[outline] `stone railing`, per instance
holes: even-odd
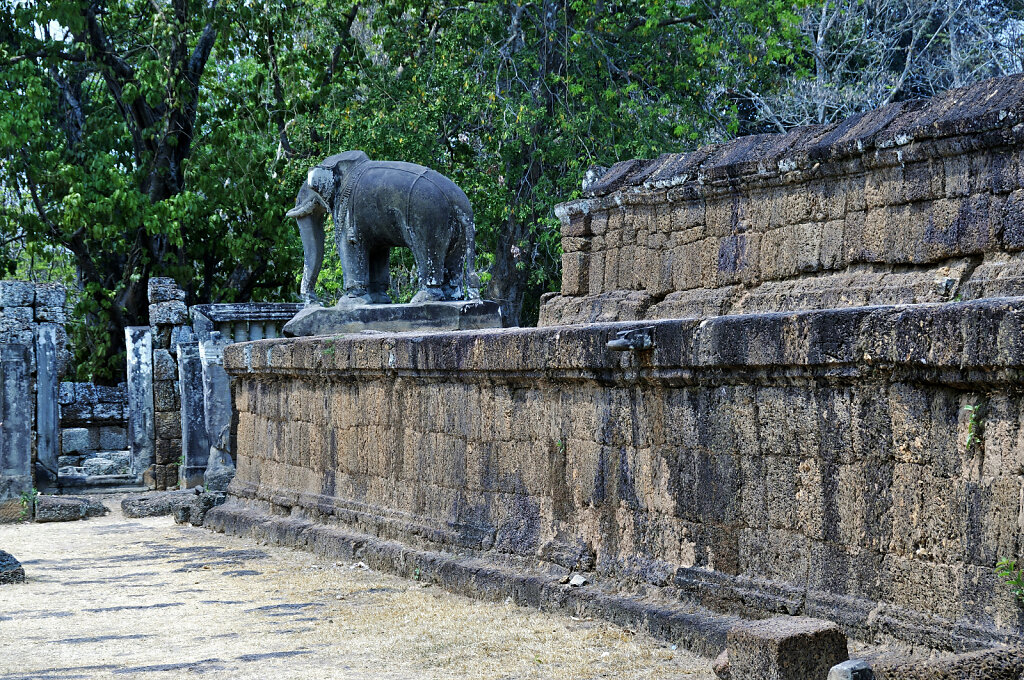
[[[208,339],[210,333],[217,330],[226,341],[240,342],[281,337],[284,324],[291,319],[303,308],[303,304],[283,303],[239,303],[237,304],[206,304],[193,306],[191,310],[194,330],[201,340]]]

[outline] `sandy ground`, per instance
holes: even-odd
[[[713,679],[709,661],[608,623],[547,614],[509,604],[484,603],[348,563],[330,562],[307,553],[177,525],[169,518],[126,519],[120,514],[118,498],[100,497],[114,512],[107,516],[73,523],[0,525],[0,546],[23,562],[28,583],[0,586],[0,680],[123,678],[292,678],[473,679],[526,678],[659,678]]]

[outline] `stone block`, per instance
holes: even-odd
[[[61,411],[61,419],[62,423],[78,423],[91,421],[93,417],[93,408],[91,404],[78,402],[74,402],[62,406]]]
[[[31,283],[19,281],[6,280],[0,282],[0,308],[5,308],[16,307],[29,307],[33,304],[35,293],[35,286]]]
[[[586,295],[589,278],[589,256],[585,253],[579,252],[563,253],[562,260],[562,295]]]
[[[105,422],[126,420],[126,412],[125,405],[120,403],[101,403],[96,404],[93,408],[93,420],[100,422]]]
[[[107,458],[97,457],[85,459],[82,463],[82,467],[84,468],[87,475],[94,476],[99,476],[116,474],[119,470],[117,463]]]
[[[70,404],[75,400],[74,383],[68,382],[62,382],[60,385],[58,395],[58,403],[62,405]]]
[[[61,450],[63,454],[92,452],[98,449],[99,445],[99,431],[93,428],[66,428],[62,430],[62,443]]]
[[[160,325],[172,326],[186,324],[188,319],[187,307],[183,301],[179,300],[157,303],[149,305],[149,316],[151,325]]]
[[[151,304],[179,301],[184,301],[186,297],[185,291],[180,288],[173,278],[165,277],[151,277],[148,283],[148,299]]]
[[[182,455],[181,439],[165,439],[161,438],[156,441],[156,463],[160,465],[165,465],[177,461]]]
[[[156,437],[166,439],[180,439],[181,435],[181,430],[180,413],[176,411],[170,411],[168,412],[159,412],[155,414],[156,432]]]
[[[95,397],[97,402],[112,403],[125,403],[127,399],[126,383],[121,383],[115,386],[95,385]]]
[[[325,308],[317,306],[306,307],[284,326],[284,331],[287,335],[304,336],[359,332],[366,330],[389,332],[417,331],[424,332],[470,330],[501,327],[500,306],[494,301],[471,300],[459,301],[429,302],[416,304],[370,304],[345,308]]]
[[[55,496],[41,495],[36,497],[35,506],[35,522],[55,522],[74,521],[102,515],[110,511],[101,502],[84,498],[65,496]]]
[[[126,450],[128,446],[127,432],[124,427],[116,426],[104,426],[99,428],[99,449],[104,450]]]
[[[58,284],[37,284],[35,287],[35,307],[40,308],[63,309],[66,302],[66,291],[64,287]]]
[[[34,321],[33,307],[3,307],[3,318],[8,322],[12,322],[24,326],[31,325]]]
[[[153,379],[157,381],[176,380],[178,376],[177,368],[177,364],[173,354],[168,349],[157,349],[153,351]]]
[[[154,382],[154,406],[157,411],[172,411],[180,408],[180,397],[178,389],[178,382],[169,380],[160,380]]]
[[[806,617],[777,617],[768,619],[742,622],[728,631],[729,661],[733,680],[820,680],[828,675],[832,667],[849,659],[846,638],[835,623]]]

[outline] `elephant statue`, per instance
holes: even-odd
[[[475,257],[475,230],[471,205],[465,193],[448,178],[431,169],[412,163],[370,160],[363,151],[349,151],[329,157],[311,169],[298,193],[295,206],[286,214],[297,219],[304,250],[304,265],[300,294],[307,303],[315,302],[314,288],[324,258],[324,220],[329,212],[335,225],[335,238],[344,275],[344,293],[338,305],[378,304],[391,302],[387,294],[390,283],[389,254],[392,247],[409,247],[417,265],[418,291],[411,302],[458,300],[476,296],[476,292],[466,287]]]

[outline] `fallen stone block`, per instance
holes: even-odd
[[[125,516],[134,518],[173,515],[178,523],[186,523],[201,524],[207,511],[216,505],[222,503],[225,495],[205,492],[197,488],[184,490],[145,493],[123,499],[121,506]]]
[[[24,570],[19,561],[10,554],[0,549],[0,585],[12,583],[24,582],[26,578]]]
[[[727,644],[731,680],[821,680],[827,677],[832,667],[849,659],[846,637],[834,622],[804,617],[777,617],[768,619],[742,622],[729,630]]]
[[[36,497],[35,504],[35,522],[55,522],[74,521],[105,514],[110,511],[105,505],[98,501],[85,498],[66,496],[53,496],[41,495]]]
[[[194,495],[190,503],[179,506],[174,512],[174,519],[177,524],[185,524],[190,523],[195,526],[202,526],[207,512],[214,507],[223,503],[226,499],[226,494],[222,492],[205,492]]]

